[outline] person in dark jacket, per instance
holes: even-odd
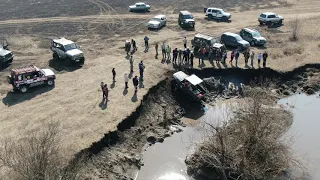
[[[143,81],[143,75],[145,67],[143,63],[143,62],[142,60],[139,64],[139,68],[140,76],[141,81]]]
[[[190,52],[191,52],[188,46],[187,48],[187,62],[189,65],[190,61]]]
[[[173,63],[176,63],[174,64],[178,63],[176,62],[178,54],[178,50],[176,47],[173,51]]]
[[[144,38],[145,46],[145,51],[148,51],[149,47],[149,39],[146,35]]]
[[[179,65],[181,65],[182,60],[182,56],[183,52],[181,48],[180,48],[178,52],[178,57],[179,55],[178,60]]]
[[[194,54],[192,50],[190,53],[190,62],[191,68],[193,68],[193,64]]]
[[[237,49],[235,55],[236,67],[238,67],[238,60],[240,56],[240,54],[238,50]]]
[[[117,82],[115,81],[116,73],[115,68],[113,68],[112,71],[113,78],[113,82]]]
[[[263,54],[263,67],[266,67],[266,63],[268,56],[268,54],[266,50]]]
[[[182,60],[185,64],[187,62],[188,56],[188,52],[186,48],[183,52],[183,60]]]
[[[137,76],[136,75],[133,79],[133,83],[135,91],[135,93],[133,94],[137,94],[139,81]]]
[[[136,50],[137,49],[135,40],[133,39],[132,38],[131,42],[133,49]]]

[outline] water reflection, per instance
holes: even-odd
[[[170,173],[166,173],[165,175],[159,177],[157,180],[186,180],[188,179],[184,176],[180,174],[178,174],[174,172],[168,172]]]

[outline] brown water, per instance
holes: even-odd
[[[234,99],[216,105],[215,107],[209,107],[204,116],[197,120],[195,120],[184,118],[184,122],[189,126],[183,129],[183,132],[175,134],[171,137],[167,138],[163,143],[158,143],[148,149],[144,155],[144,165],[138,173],[136,179],[137,180],[192,180],[192,178],[187,175],[187,168],[184,162],[186,157],[194,152],[194,148],[197,143],[201,143],[203,139],[201,128],[205,122],[208,122],[216,124],[228,119],[230,114],[228,107],[235,107]],[[281,99],[278,103],[284,105],[292,111],[294,115],[294,122],[287,136],[293,137],[293,142],[292,147],[296,155],[300,157],[306,164],[311,175],[310,180],[316,180],[320,179],[320,144],[318,140],[320,137],[320,101],[319,94],[311,96],[308,96],[304,94],[298,94],[287,98]]]
[[[320,145],[319,141],[320,137],[320,99],[319,94],[308,96],[304,94],[299,94],[280,100],[279,103],[285,105],[293,112],[294,116],[294,121],[291,128],[288,133],[288,136],[293,137],[293,141],[292,148],[296,156],[307,166],[307,170],[311,175],[306,179],[315,180],[320,180]]]

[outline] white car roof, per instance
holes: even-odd
[[[270,12],[266,12],[261,14],[270,15],[275,15],[277,13]]]
[[[244,28],[244,30],[251,32],[259,32],[257,30],[250,28]]]
[[[5,49],[2,48],[4,47],[0,47],[0,55],[3,56],[7,55],[7,54],[12,52]]]
[[[191,83],[193,85],[197,85],[203,82],[204,81],[200,79],[200,78],[193,74],[193,75],[190,76],[186,78],[185,79]]]
[[[210,9],[217,10],[222,10],[222,11],[224,10],[220,8],[219,8],[210,7],[206,9]]]
[[[54,39],[53,41],[64,46],[67,45],[75,43],[74,42],[70,40],[64,39],[66,38],[62,38],[58,39]]]
[[[159,18],[160,19],[167,16],[164,15],[158,15],[153,18]]]
[[[215,39],[213,37],[206,35],[198,33],[199,34],[197,34],[194,36],[198,38],[209,39],[207,40]]]
[[[238,34],[229,32],[224,32],[226,33],[222,33],[229,36],[240,36]]]
[[[145,5],[145,3],[143,2],[137,2],[136,5]]]
[[[187,15],[192,14],[190,12],[185,10],[186,11],[180,11],[180,13],[184,14],[182,15]]]
[[[173,74],[173,76],[174,78],[179,80],[180,82],[184,80],[188,77],[188,75],[181,71],[179,71]]]

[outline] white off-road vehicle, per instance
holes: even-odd
[[[33,65],[30,65],[32,66],[22,68],[14,69],[12,69],[11,73],[12,74],[8,76],[8,83],[12,85],[14,90],[18,90],[24,93],[30,88],[33,87],[46,84],[50,86],[54,86],[54,81],[56,77],[53,71],[49,69],[41,69]]]
[[[13,54],[9,49],[8,46],[7,42],[5,46],[4,42],[1,46],[0,44],[0,70],[2,70],[2,68],[6,66],[11,64],[13,60],[14,55]]]
[[[271,26],[275,24],[280,25],[282,25],[284,19],[283,17],[278,15],[275,13],[269,12],[264,13],[260,14],[260,15],[258,19],[260,25],[264,25]]]
[[[64,38],[59,38],[61,39],[53,39],[51,43],[51,49],[53,53],[53,59],[61,59],[66,60],[68,64],[76,64],[74,63],[80,64],[84,64],[85,58],[83,53],[80,49],[80,48],[77,44],[70,40],[68,40]]]
[[[223,9],[210,7],[206,9],[206,15],[208,18],[209,19],[214,19],[224,21],[226,22],[230,20],[231,16],[231,14],[226,12]]]

